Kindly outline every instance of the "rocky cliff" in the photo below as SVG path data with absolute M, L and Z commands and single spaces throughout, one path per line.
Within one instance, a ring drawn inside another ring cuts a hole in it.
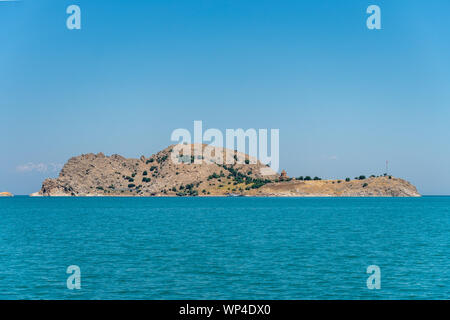
M 201 144 L 202 156 L 193 157 L 195 145 L 190 145 L 191 155 L 182 154 L 174 157 L 172 151 L 175 146 L 171 146 L 149 157 L 142 156 L 138 159 L 128 159 L 118 155 L 106 156 L 102 154 L 86 154 L 72 158 L 65 164 L 57 179 L 47 179 L 43 182 L 41 190 L 31 196 L 213 196 L 236 195 L 263 196 L 388 196 L 420 196 L 415 187 L 402 179 L 382 177 L 348 181 L 337 180 L 303 181 L 292 180 L 286 181 L 267 166 L 243 153 L 225 149 L 205 150 L 209 147 Z M 235 160 L 233 164 L 221 164 L 220 157 L 225 160 L 231 157 Z

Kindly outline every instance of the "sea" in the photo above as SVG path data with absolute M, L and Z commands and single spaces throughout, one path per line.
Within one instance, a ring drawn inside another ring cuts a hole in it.
M 296 299 L 450 299 L 450 197 L 392 198 L 258 198 L 244 197 L 116 198 L 37 198 L 18 196 L 12 198 L 0 198 L 0 299 Z

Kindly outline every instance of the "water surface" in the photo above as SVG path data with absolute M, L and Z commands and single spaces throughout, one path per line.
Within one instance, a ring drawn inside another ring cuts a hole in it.
M 40 198 L 16 197 L 0 199 L 0 299 L 448 299 L 450 295 L 450 197 L 396 198 Z M 81 290 L 69 290 L 66 286 L 66 267 L 77 264 L 81 269 Z M 368 290 L 366 284 L 366 267 L 377 264 L 381 269 L 381 290 Z

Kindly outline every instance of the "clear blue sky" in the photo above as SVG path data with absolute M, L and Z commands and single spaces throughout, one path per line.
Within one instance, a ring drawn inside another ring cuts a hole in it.
M 39 190 L 43 178 L 58 175 L 54 170 L 39 170 L 39 164 L 63 163 L 72 156 L 91 152 L 118 153 L 128 157 L 149 155 L 171 144 L 170 135 L 175 128 L 192 128 L 194 120 L 203 120 L 204 128 L 280 128 L 280 164 L 291 176 L 316 175 L 326 178 L 341 178 L 383 173 L 386 159 L 390 161 L 391 174 L 410 180 L 425 194 L 450 194 L 450 23 L 448 19 L 450 4 L 449 0 L 343 1 L 333 0 L 297 1 L 206 0 L 178 1 L 64 1 L 24 0 L 20 2 L 0 2 L 0 96 L 1 124 L 0 191 L 26 194 Z M 71 4 L 80 5 L 82 12 L 82 29 L 70 31 L 66 27 L 66 7 Z M 366 9 L 371 3 L 381 6 L 382 30 L 367 30 L 366 25 Z M 26 164 L 30 170 L 20 170 Z

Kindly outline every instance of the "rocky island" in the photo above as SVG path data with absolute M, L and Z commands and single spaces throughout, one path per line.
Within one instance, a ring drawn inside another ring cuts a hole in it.
M 9 192 L 0 192 L 0 197 L 13 197 L 13 194 Z
M 44 180 L 40 191 L 30 196 L 231 196 L 319 197 L 369 197 L 373 196 L 396 197 L 416 197 L 420 196 L 416 188 L 407 181 L 389 176 L 376 177 L 340 180 L 315 180 L 308 177 L 296 179 L 288 178 L 284 172 L 280 175 L 250 156 L 236 151 L 216 148 L 212 156 L 202 156 L 201 163 L 196 163 L 194 156 L 181 156 L 176 162 L 170 157 L 174 146 L 171 146 L 149 157 L 142 156 L 138 159 L 128 159 L 118 155 L 107 156 L 102 153 L 94 154 L 85 154 L 72 158 L 65 164 L 57 178 Z M 232 164 L 217 162 L 219 153 L 225 158 L 231 154 L 236 161 Z M 202 145 L 203 149 L 208 146 Z

